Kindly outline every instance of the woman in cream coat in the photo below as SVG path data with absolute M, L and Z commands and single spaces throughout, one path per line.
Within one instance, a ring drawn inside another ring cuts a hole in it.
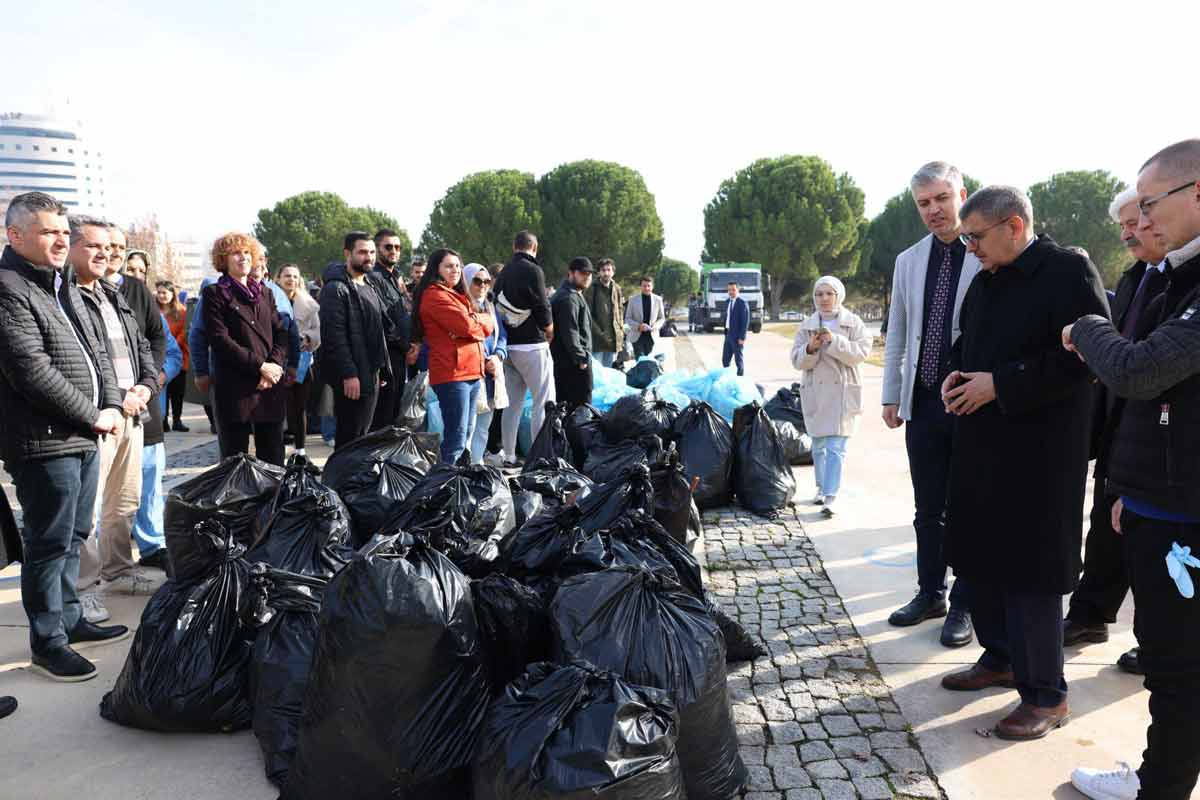
M 859 365 L 871 353 L 873 338 L 860 318 L 842 307 L 846 289 L 837 277 L 823 276 L 814 285 L 815 313 L 807 318 L 796 335 L 791 352 L 791 359 L 795 368 L 801 371 L 801 398 L 807 432 L 812 437 L 816 494 L 815 503 L 823 504 L 825 516 L 833 516 L 835 500 L 840 487 L 842 468 L 848 438 L 853 434 L 862 411 L 862 390 Z

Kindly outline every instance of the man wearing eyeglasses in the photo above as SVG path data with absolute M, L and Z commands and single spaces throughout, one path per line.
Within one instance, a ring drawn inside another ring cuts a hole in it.
M 406 359 L 411 339 L 411 316 L 407 305 L 408 291 L 404 278 L 398 266 L 404 255 L 404 244 L 397 232 L 385 228 L 375 232 L 376 262 L 374 269 L 367 275 L 367 281 L 379 295 L 385 321 L 388 354 L 393 380 L 381 387 L 370 430 L 394 425 L 397 421 L 407 373 Z
M 929 619 L 946 617 L 939 640 L 946 647 L 960 647 L 973 639 L 965 582 L 957 579 L 951 588 L 949 607 L 945 600 L 947 569 L 943 554 L 947 487 L 951 460 L 954 416 L 947 414 L 940 395 L 941 382 L 947 374 L 950 348 L 959 335 L 959 316 L 965 292 L 979 270 L 979 263 L 959 238 L 961 231 L 960 210 L 967 197 L 961 172 L 949 163 L 937 161 L 923 165 L 910 180 L 910 190 L 920 215 L 930 233 L 896 258 L 886 344 L 882 418 L 891 430 L 908 423 L 905 438 L 915 499 L 914 527 L 917 543 L 918 592 L 914 598 L 889 616 L 890 625 L 911 627 Z
M 1109 460 L 1108 490 L 1118 497 L 1112 512 L 1113 527 L 1126 541 L 1125 555 L 1137 607 L 1134 628 L 1139 644 L 1139 663 L 1145 673 L 1151 719 L 1142 766 L 1135 772 L 1127 768 L 1105 773 L 1080 768 L 1072 776 L 1073 783 L 1090 797 L 1188 799 L 1200 773 L 1200 600 L 1194 597 L 1200 542 L 1200 138 L 1167 146 L 1143 165 L 1136 184 L 1142 237 L 1153 237 L 1166 251 L 1167 287 L 1144 311 L 1138 325 L 1145 337 L 1130 339 L 1103 317 L 1085 317 L 1061 330 L 1062 346 L 1078 354 L 1113 394 L 1126 399 Z
M 1070 715 L 1063 666 L 1062 596 L 1076 588 L 1081 568 L 1082 521 L 1088 458 L 1090 407 L 1093 397 L 1087 368 L 1060 347 L 1062 326 L 1089 313 L 1108 317 L 1108 305 L 1099 274 L 1089 260 L 1033 233 L 1033 210 L 1026 194 L 1012 187 L 994 186 L 976 191 L 962 207 L 962 240 L 982 266 L 963 299 L 960 336 L 950 352 L 950 371 L 940 387 L 946 410 L 956 415 L 949 487 L 945 548 L 947 561 L 968 584 L 973 625 L 984 653 L 974 666 L 943 677 L 943 688 L 960 691 L 1016 686 L 1022 702 L 994 728 L 998 737 L 1013 740 L 1038 739 L 1066 722 Z

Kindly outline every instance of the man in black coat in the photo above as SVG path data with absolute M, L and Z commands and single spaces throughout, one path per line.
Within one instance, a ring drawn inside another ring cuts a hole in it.
M 1156 154 L 1142 167 L 1137 184 L 1140 217 L 1139 237 L 1153 237 L 1166 251 L 1168 285 L 1144 312 L 1131 339 L 1102 317 L 1087 316 L 1062 331 L 1062 344 L 1079 355 L 1113 394 L 1126 400 L 1109 458 L 1108 487 L 1118 498 L 1112 513 L 1114 529 L 1124 536 L 1130 579 L 1137 607 L 1134 625 L 1152 715 L 1142 765 L 1135 775 L 1127 770 L 1104 773 L 1077 769 L 1071 780 L 1084 791 L 1099 783 L 1123 790 L 1118 796 L 1178 800 L 1190 798 L 1200 772 L 1200 601 L 1193 596 L 1197 562 L 1192 554 L 1200 554 L 1200 138 L 1177 143 Z
M 551 298 L 550 302 L 556 335 L 550 347 L 554 365 L 554 380 L 557 400 L 577 405 L 591 402 L 592 390 L 591 352 L 592 344 L 592 322 L 588 306 L 583 294 L 591 283 L 594 270 L 592 263 L 585 257 L 575 257 L 569 264 L 567 276 Z
M 1092 427 L 1092 454 L 1095 460 L 1093 503 L 1085 546 L 1083 572 L 1078 586 L 1071 597 L 1064 630 L 1064 646 L 1086 643 L 1108 641 L 1107 623 L 1114 623 L 1129 586 L 1121 536 L 1112 529 L 1111 510 L 1117 498 L 1106 489 L 1106 480 L 1111 444 L 1126 401 L 1099 384 Z M 1115 198 L 1109 213 L 1121 227 L 1122 241 L 1137 261 L 1121 275 L 1111 304 L 1113 324 L 1122 335 L 1133 339 L 1140 320 L 1151 301 L 1161 293 L 1168 280 L 1163 270 L 1166 251 L 1155 237 L 1138 233 L 1139 217 L 1136 187 L 1130 187 Z M 1119 658 L 1118 665 L 1124 670 L 1140 674 L 1136 647 Z
M 385 324 L 388 356 L 393 379 L 380 388 L 371 428 L 373 430 L 397 424 L 407 371 L 406 359 L 410 345 L 411 329 L 410 298 L 407 285 L 399 267 L 403 252 L 403 242 L 397 233 L 389 229 L 380 229 L 374 236 L 376 259 L 375 267 L 366 277 L 367 282 L 377 293 L 381 301 Z
M 962 237 L 983 268 L 969 286 L 960 314 L 962 334 L 951 349 L 951 371 L 940 389 L 948 411 L 956 415 L 945 545 L 947 561 L 968 581 L 972 618 L 984 655 L 970 669 L 943 677 L 944 688 L 975 691 L 990 686 L 1017 686 L 1022 703 L 996 726 L 997 736 L 1008 739 L 1040 738 L 1070 717 L 1063 668 L 1061 598 L 1078 583 L 1092 393 L 1087 368 L 1061 349 L 1061 326 L 1086 314 L 1108 315 L 1107 302 L 1097 270 L 1087 259 L 1033 234 L 1033 210 L 1023 191 L 998 185 L 977 191 L 962 207 Z

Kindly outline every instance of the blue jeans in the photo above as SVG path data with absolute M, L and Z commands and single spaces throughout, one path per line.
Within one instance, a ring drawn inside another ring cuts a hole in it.
M 443 422 L 443 431 L 440 451 L 442 462 L 453 464 L 466 449 L 475 429 L 477 396 L 481 386 L 481 380 L 477 379 L 472 381 L 455 381 L 431 386 L 437 398 Z
M 22 601 L 30 624 L 30 645 L 34 654 L 43 655 L 68 645 L 68 634 L 80 621 L 82 614 L 76 588 L 79 572 L 79 549 L 91 532 L 99 473 L 99 453 L 92 452 L 7 464 L 23 513 L 22 537 L 24 556 L 21 572 Z
M 603 366 L 607 368 L 612 368 L 616 353 L 614 352 L 604 352 L 594 351 L 592 354 L 595 359 Z
M 473 432 L 470 438 L 471 463 L 481 464 L 486 451 L 491 423 L 495 412 L 491 409 L 485 413 L 481 413 L 476 416 Z
M 332 416 L 322 416 L 320 419 L 320 429 L 323 440 L 327 443 L 335 439 L 336 431 L 336 417 Z
M 143 446 L 142 459 L 142 492 L 140 504 L 133 524 L 133 534 L 140 556 L 144 558 L 165 546 L 164 521 L 164 498 L 162 480 L 165 469 L 165 448 L 163 443 Z
M 840 489 L 843 461 L 848 437 L 842 436 L 813 437 L 812 452 L 814 463 L 814 472 L 818 493 L 827 497 L 835 497 Z

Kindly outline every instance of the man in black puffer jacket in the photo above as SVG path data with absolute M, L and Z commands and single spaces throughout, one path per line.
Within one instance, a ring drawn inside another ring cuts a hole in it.
M 550 346 L 554 367 L 554 381 L 557 400 L 577 405 L 591 403 L 593 378 L 591 369 L 592 319 L 584 294 L 591 282 L 595 268 L 587 257 L 575 257 L 569 263 L 568 274 L 550 300 L 553 321 L 556 334 Z
M 29 620 L 33 670 L 59 681 L 80 681 L 95 677 L 95 666 L 70 648 L 70 644 L 96 640 L 98 628 L 83 620 L 75 586 L 78 575 L 80 545 L 91 532 L 98 472 L 97 436 L 115 433 L 120 423 L 122 402 L 103 334 L 96 329 L 77 289 L 64 284 L 61 272 L 67 258 L 69 234 L 64 205 L 48 195 L 35 191 L 12 199 L 5 220 L 10 244 L 0 257 L 0 409 L 0 453 L 13 479 L 23 511 L 23 544 L 25 557 L 21 578 L 22 601 Z

